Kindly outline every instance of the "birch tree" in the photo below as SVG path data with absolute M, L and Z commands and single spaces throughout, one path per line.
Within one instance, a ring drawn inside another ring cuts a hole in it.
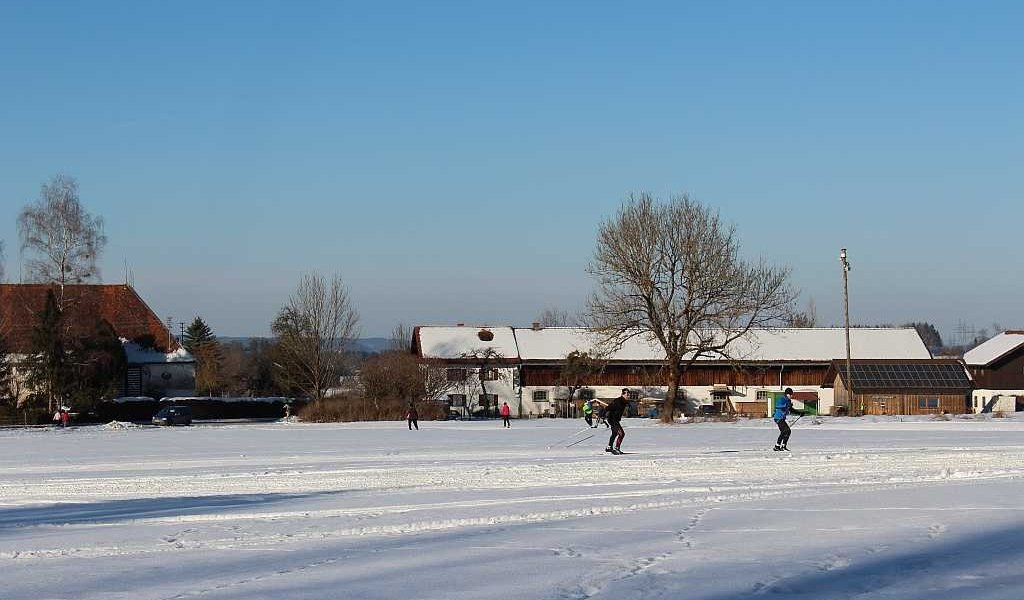
M 637 336 L 660 347 L 664 350 L 668 391 L 661 417 L 663 422 L 672 422 L 677 394 L 685 370 L 700 358 L 732 359 L 736 340 L 750 337 L 752 329 L 782 325 L 791 314 L 795 297 L 789 286 L 789 269 L 770 266 L 762 260 L 751 263 L 742 259 L 734 226 L 723 223 L 718 213 L 683 194 L 662 203 L 646 193 L 629 197 L 615 217 L 605 220 L 599 228 L 595 253 L 588 270 L 596 280 L 595 290 L 588 302 L 588 323 L 609 347 L 618 347 Z
M 28 254 L 25 264 L 28 280 L 38 282 L 54 283 L 58 285 L 58 306 L 62 311 L 65 307 L 64 288 L 66 284 L 87 282 L 99 278 L 97 261 L 107 241 L 103 231 L 103 220 L 99 217 L 93 217 L 82 207 L 79 197 L 77 180 L 60 173 L 42 186 L 38 200 L 34 203 L 24 207 L 18 217 L 18 229 L 21 242 L 21 251 Z

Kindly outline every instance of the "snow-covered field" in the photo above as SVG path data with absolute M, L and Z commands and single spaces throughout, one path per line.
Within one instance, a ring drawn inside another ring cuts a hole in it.
M 0 431 L 0 597 L 6 599 L 203 599 L 306 598 L 491 600 L 604 599 L 876 598 L 965 599 L 1024 597 L 1024 419 L 802 419 L 793 432 L 790 455 L 769 451 L 777 432 L 768 420 L 664 426 L 648 420 L 627 420 L 623 457 L 603 453 L 607 430 L 570 448 L 556 442 L 580 429 L 580 421 L 516 421 L 506 431 L 499 421 L 424 423 L 412 433 L 401 423 L 318 425 L 287 423 L 222 425 L 167 429 L 99 427 Z

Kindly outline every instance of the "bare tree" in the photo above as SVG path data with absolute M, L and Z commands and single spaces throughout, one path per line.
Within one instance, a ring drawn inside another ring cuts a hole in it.
M 4 242 L 0 239 L 0 282 L 3 282 L 5 273 L 4 269 L 5 265 Z
M 568 405 L 572 404 L 577 391 L 603 372 L 608 361 L 595 350 L 589 352 L 574 350 L 566 355 L 564 363 L 558 377 L 558 383 L 566 388 L 568 392 L 566 410 L 568 414 Z
M 635 337 L 660 345 L 665 354 L 668 392 L 661 418 L 665 423 L 673 421 L 674 405 L 683 373 L 699 358 L 711 357 L 732 360 L 736 340 L 750 337 L 751 329 L 780 325 L 791 312 L 794 296 L 788 285 L 789 269 L 769 267 L 763 261 L 753 264 L 741 260 L 734 226 L 723 224 L 716 212 L 683 194 L 663 203 L 644 193 L 625 202 L 615 217 L 600 224 L 595 255 L 588 269 L 598 282 L 588 304 L 588 321 L 607 346 L 614 348 Z
M 491 366 L 503 361 L 504 355 L 492 346 L 474 348 L 460 355 L 461 358 L 473 361 L 478 367 L 477 376 L 480 392 L 477 402 L 473 402 L 467 388 L 467 410 L 471 417 L 473 413 L 473 406 L 479 406 L 479 399 L 489 399 L 490 395 L 486 386 L 487 381 L 496 380 L 498 371 Z M 489 402 L 484 407 L 490 406 Z
M 364 392 L 374 405 L 375 417 L 380 418 L 381 405 L 382 401 L 392 401 L 402 404 L 411 404 L 425 396 L 425 370 L 421 368 L 416 356 L 411 353 L 399 350 L 392 350 L 373 356 L 365 361 L 360 369 L 359 376 Z
M 350 299 L 348 291 L 340 275 L 335 275 L 329 282 L 320 274 L 309 274 L 302 277 L 294 294 L 280 311 L 272 326 L 272 330 L 277 339 L 280 374 L 285 386 L 299 389 L 314 401 L 322 400 L 331 386 L 338 383 L 346 360 L 345 352 L 357 334 L 358 314 Z
M 545 308 L 537 317 L 536 320 L 542 327 L 564 327 L 568 326 L 572 323 L 572 319 L 567 311 L 554 307 Z
M 38 200 L 24 208 L 18 216 L 18 225 L 22 252 L 29 251 L 32 256 L 26 262 L 29 280 L 40 282 L 51 282 L 59 285 L 58 304 L 63 311 L 64 305 L 64 285 L 71 283 L 79 283 L 98 278 L 97 260 L 102 252 L 107 240 L 103 232 L 103 220 L 99 217 L 92 217 L 82 206 L 79 199 L 77 180 L 60 173 L 42 186 Z
M 816 309 L 816 305 L 813 298 L 808 300 L 807 308 L 802 311 L 796 311 L 786 318 L 786 324 L 788 327 L 801 328 L 809 328 L 817 326 L 818 319 Z
M 400 322 L 392 331 L 391 339 L 389 345 L 390 350 L 402 352 L 410 352 L 412 336 L 412 331 L 410 327 Z

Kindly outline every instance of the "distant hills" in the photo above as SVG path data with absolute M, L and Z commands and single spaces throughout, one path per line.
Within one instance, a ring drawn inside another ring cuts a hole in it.
M 391 343 L 391 339 L 382 337 L 367 337 L 354 340 L 353 349 L 358 352 L 370 354 L 379 353 L 389 348 Z M 230 343 L 237 342 L 246 345 L 250 344 L 253 340 L 270 339 L 256 336 L 250 337 L 236 337 L 218 336 L 218 340 L 224 343 Z

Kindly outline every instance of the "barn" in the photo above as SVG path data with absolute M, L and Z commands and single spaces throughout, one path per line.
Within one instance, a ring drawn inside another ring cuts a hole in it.
M 619 348 L 602 349 L 598 335 L 582 327 L 543 327 L 536 323 L 526 328 L 502 326 L 418 326 L 413 329 L 412 352 L 438 369 L 446 369 L 453 386 L 439 399 L 467 412 L 482 412 L 505 401 L 521 416 L 577 416 L 579 404 L 590 398 L 613 398 L 626 387 L 639 415 L 664 400 L 667 390 L 663 353 L 656 343 L 637 336 Z M 723 412 L 765 416 L 770 399 L 780 390 L 790 386 L 798 392 L 798 406 L 810 406 L 819 412 L 829 412 L 833 404 L 833 389 L 820 386 L 834 359 L 846 356 L 844 328 L 757 329 L 728 352 L 732 358 L 704 356 L 684 374 L 679 405 L 688 413 Z M 858 328 L 850 331 L 852 353 L 855 358 L 931 359 L 931 355 L 914 328 Z M 567 357 L 575 351 L 598 357 L 600 364 L 579 381 L 566 375 Z
M 963 364 L 956 359 L 896 360 L 851 360 L 849 371 L 845 360 L 833 360 L 821 386 L 835 388 L 835 404 L 840 413 L 854 415 L 913 415 L 969 412 L 967 401 L 973 385 Z

